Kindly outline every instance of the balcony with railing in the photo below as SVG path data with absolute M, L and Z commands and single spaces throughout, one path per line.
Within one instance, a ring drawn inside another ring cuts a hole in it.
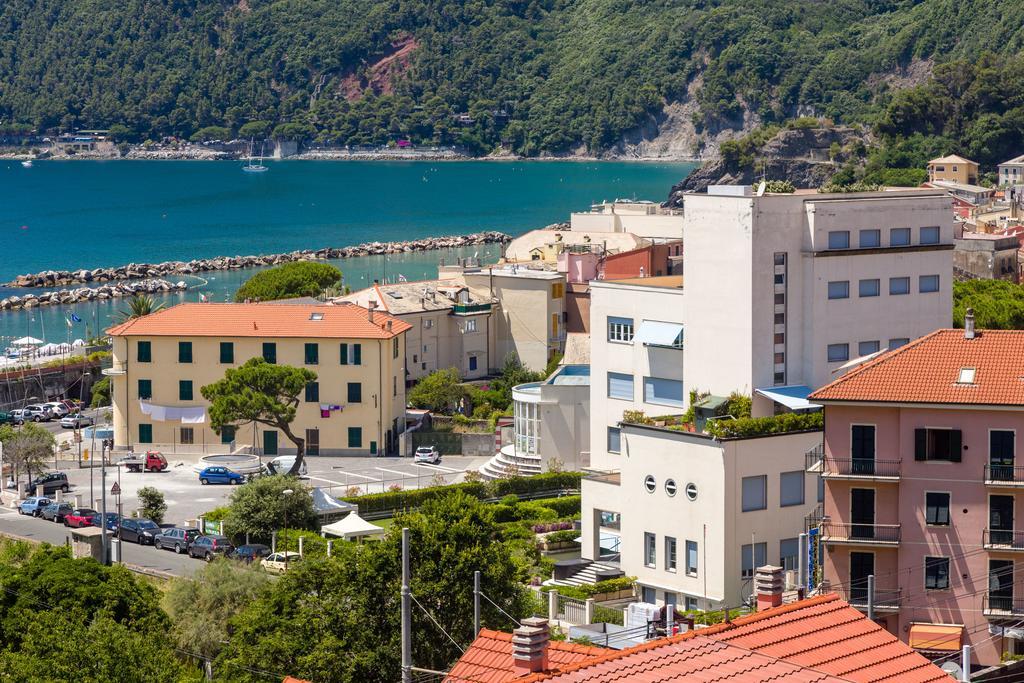
M 1024 488 L 1024 467 L 1009 465 L 984 465 L 984 482 L 986 486 L 998 488 Z
M 588 481 L 609 484 L 616 486 L 621 486 L 621 472 L 619 471 L 608 472 L 594 471 L 583 473 L 582 479 Z
M 1017 552 L 1024 551 L 1024 531 L 1018 530 L 1008 530 L 992 529 L 986 528 L 983 533 L 983 547 L 988 550 Z
M 455 303 L 452 309 L 452 313 L 458 316 L 479 314 L 489 312 L 493 306 L 490 302 L 475 302 L 473 303 Z
M 900 478 L 901 460 L 855 459 L 840 459 L 826 456 L 821 463 L 821 473 L 824 478 L 831 479 L 866 480 L 878 482 L 898 482 Z
M 868 592 L 866 584 L 862 586 L 850 586 L 822 587 L 823 591 L 836 592 L 844 600 L 857 609 L 867 612 L 868 604 Z M 901 607 L 901 589 L 884 589 L 874 588 L 874 612 L 895 612 Z
M 853 545 L 888 546 L 898 546 L 900 542 L 900 536 L 901 524 L 854 524 L 823 521 L 821 525 L 821 541 L 825 543 L 835 543 Z
M 824 444 L 823 441 L 805 453 L 805 471 L 809 473 L 820 473 L 822 470 L 822 462 L 825 456 Z
M 1019 618 L 1024 616 L 1024 598 L 990 592 L 992 591 L 986 591 L 983 602 L 983 615 L 988 618 L 1011 617 Z

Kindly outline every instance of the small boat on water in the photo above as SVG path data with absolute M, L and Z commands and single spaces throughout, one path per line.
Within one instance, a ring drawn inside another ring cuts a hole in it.
M 253 146 L 254 142 L 251 142 L 250 149 L 249 161 L 247 165 L 243 166 L 243 171 L 247 173 L 262 173 L 267 171 L 269 169 L 263 163 L 263 153 L 264 151 L 262 143 L 261 145 L 261 151 L 258 159 L 258 163 L 254 163 L 254 159 L 257 159 L 253 155 Z
M 33 160 L 31 159 L 28 159 L 21 161 L 21 165 L 26 168 L 31 168 L 33 165 Z

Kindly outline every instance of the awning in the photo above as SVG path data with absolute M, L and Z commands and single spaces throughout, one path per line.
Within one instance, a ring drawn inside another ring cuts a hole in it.
M 642 343 L 646 345 L 671 347 L 675 345 L 680 338 L 683 331 L 683 324 L 666 322 L 643 320 L 633 338 L 634 343 Z
M 364 520 L 357 514 L 353 512 L 344 518 L 331 524 L 322 526 L 321 531 L 322 533 L 340 537 L 349 540 L 355 538 L 382 535 L 386 533 L 384 529 Z
M 909 646 L 915 649 L 929 651 L 956 652 L 961 651 L 961 643 L 963 631 L 963 625 L 957 625 L 918 623 L 910 625 L 909 638 Z
M 312 490 L 312 496 L 314 507 L 318 514 L 323 515 L 327 515 L 337 513 L 352 512 L 357 510 L 358 506 L 347 502 L 338 500 L 327 493 L 320 487 L 314 487 Z
M 787 386 L 755 389 L 755 393 L 780 404 L 792 410 L 803 410 L 822 407 L 820 405 L 811 403 L 807 401 L 807 396 L 811 393 L 811 389 L 804 385 L 793 385 Z

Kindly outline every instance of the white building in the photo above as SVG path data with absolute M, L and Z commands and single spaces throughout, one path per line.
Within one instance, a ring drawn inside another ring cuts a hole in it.
M 998 165 L 998 184 L 1001 186 L 1020 185 L 1024 184 L 1024 155 L 1021 155 Z
M 613 202 L 603 202 L 592 206 L 589 212 L 573 212 L 570 218 L 570 227 L 572 232 L 610 233 L 629 233 L 656 242 L 681 239 L 683 232 L 683 214 L 682 210 L 665 208 L 654 202 L 641 201 L 617 200 Z

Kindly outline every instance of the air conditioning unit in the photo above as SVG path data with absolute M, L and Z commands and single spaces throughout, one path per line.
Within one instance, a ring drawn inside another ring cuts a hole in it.
M 627 608 L 627 619 L 626 628 L 643 627 L 659 618 L 660 611 L 658 606 L 654 604 L 642 602 L 630 603 Z

